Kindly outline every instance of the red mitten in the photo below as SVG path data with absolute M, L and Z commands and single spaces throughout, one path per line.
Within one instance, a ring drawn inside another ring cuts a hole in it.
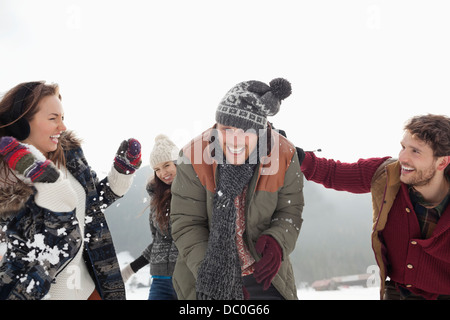
M 268 289 L 273 279 L 279 270 L 281 265 L 282 257 L 282 251 L 280 246 L 274 238 L 270 236 L 266 235 L 261 235 L 258 240 L 255 247 L 257 252 L 263 256 L 259 261 L 255 263 L 255 270 L 253 274 L 255 278 L 258 283 L 264 282 L 263 287 L 264 291 Z

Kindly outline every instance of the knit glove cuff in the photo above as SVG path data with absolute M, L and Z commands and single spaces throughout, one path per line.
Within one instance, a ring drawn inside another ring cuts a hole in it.
M 116 166 L 112 166 L 110 171 L 108 174 L 108 179 L 109 185 L 114 194 L 120 197 L 124 196 L 127 193 L 131 186 L 134 180 L 134 176 L 131 174 L 122 173 L 118 171 L 115 167 Z
M 140 166 L 142 162 L 141 159 L 141 146 L 138 140 L 132 138 L 123 141 L 120 146 L 118 150 L 114 159 L 114 166 L 116 170 L 120 173 L 125 174 L 133 174 Z
M 0 154 L 9 167 L 25 177 L 30 179 L 33 182 L 41 182 L 52 183 L 58 180 L 60 175 L 59 171 L 50 160 L 46 159 L 37 149 L 30 145 L 26 145 L 21 143 L 13 137 L 4 136 L 0 140 Z

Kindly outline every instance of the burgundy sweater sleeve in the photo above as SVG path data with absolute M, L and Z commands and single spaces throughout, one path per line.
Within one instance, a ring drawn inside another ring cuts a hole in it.
M 301 165 L 301 169 L 306 179 L 323 185 L 327 188 L 334 189 L 340 191 L 346 191 L 354 193 L 366 193 L 370 192 L 372 178 L 378 168 L 390 157 L 378 158 L 361 159 L 354 163 L 345 163 L 331 159 L 319 158 L 312 152 L 306 152 L 305 157 Z

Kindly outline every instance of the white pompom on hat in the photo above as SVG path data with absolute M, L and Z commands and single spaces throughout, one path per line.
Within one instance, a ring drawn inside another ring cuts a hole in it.
M 152 151 L 150 155 L 150 165 L 153 170 L 157 165 L 164 162 L 171 161 L 176 161 L 178 157 L 179 151 L 178 147 L 164 134 L 160 134 L 155 137 L 155 144 Z

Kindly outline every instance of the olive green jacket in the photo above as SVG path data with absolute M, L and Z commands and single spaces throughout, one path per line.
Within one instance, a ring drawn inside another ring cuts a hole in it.
M 246 227 L 243 239 L 256 262 L 261 258 L 255 249 L 256 240 L 263 234 L 272 236 L 281 246 L 283 253 L 282 265 L 271 284 L 287 299 L 297 299 L 297 293 L 293 271 L 289 255 L 294 249 L 301 227 L 304 202 L 303 195 L 303 177 L 295 147 L 286 139 L 272 129 L 270 133 L 269 154 L 262 157 L 248 186 L 245 211 Z M 171 212 L 172 235 L 179 252 L 173 278 L 173 283 L 179 299 L 188 299 L 192 300 L 196 298 L 195 284 L 198 270 L 204 258 L 207 247 L 212 216 L 217 173 L 217 163 L 211 155 L 210 144 L 213 127 L 193 140 L 180 151 L 177 168 L 177 174 L 171 188 L 172 193 Z

